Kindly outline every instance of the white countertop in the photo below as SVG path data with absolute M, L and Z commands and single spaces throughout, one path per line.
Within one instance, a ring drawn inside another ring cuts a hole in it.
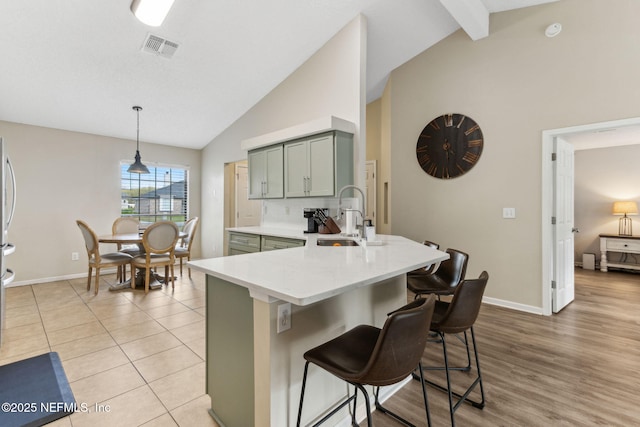
M 268 302 L 280 300 L 302 306 L 321 301 L 350 290 L 380 282 L 426 265 L 448 259 L 448 254 L 431 248 L 400 236 L 378 235 L 383 244 L 377 246 L 366 246 L 366 242 L 362 242 L 362 246 L 349 246 L 335 247 L 317 246 L 316 241 L 320 238 L 342 238 L 338 235 L 305 234 L 299 231 L 300 236 L 296 236 L 293 230 L 280 230 L 285 234 L 272 234 L 279 232 L 270 228 L 259 231 L 262 227 L 243 227 L 229 230 L 248 232 L 251 228 L 254 233 L 307 240 L 307 244 L 303 247 L 191 261 L 188 265 L 197 270 L 247 288 L 253 298 Z

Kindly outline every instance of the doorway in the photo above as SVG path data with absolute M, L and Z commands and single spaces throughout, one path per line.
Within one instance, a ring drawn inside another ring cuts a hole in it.
M 258 226 L 261 222 L 261 213 L 262 205 L 260 200 L 252 200 L 248 198 L 249 185 L 248 178 L 248 164 L 245 162 L 238 162 L 235 166 L 235 227 Z
M 554 175 L 554 169 L 551 155 L 554 151 L 554 142 L 558 139 L 564 139 L 573 143 L 575 149 L 580 149 L 579 142 L 575 142 L 577 136 L 606 132 L 606 139 L 602 138 L 597 142 L 589 141 L 594 144 L 601 144 L 597 147 L 604 147 L 618 145 L 612 135 L 613 130 L 617 130 L 629 132 L 638 128 L 640 133 L 640 117 L 557 129 L 542 131 L 542 216 L 541 220 L 542 228 L 542 315 L 551 315 L 553 311 L 554 297 L 552 286 L 555 270 L 559 267 L 554 256 L 554 228 L 551 220 L 554 214 L 554 196 L 557 185 Z M 569 275 L 573 278 L 573 264 L 565 264 L 558 274 Z M 592 144 L 589 148 L 596 148 Z
M 372 220 L 372 224 L 377 227 L 377 170 L 377 160 L 369 160 L 365 162 L 366 170 L 366 178 L 365 180 L 366 184 L 365 188 L 366 200 L 366 205 L 365 209 L 367 217 Z

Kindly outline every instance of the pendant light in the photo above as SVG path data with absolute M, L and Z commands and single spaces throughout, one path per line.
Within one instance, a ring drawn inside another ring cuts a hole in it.
M 127 172 L 131 173 L 146 174 L 150 173 L 148 169 L 141 161 L 141 157 L 139 151 L 139 112 L 143 108 L 139 106 L 135 106 L 131 108 L 137 112 L 137 132 L 136 139 L 137 145 L 135 157 L 135 162 L 128 168 Z

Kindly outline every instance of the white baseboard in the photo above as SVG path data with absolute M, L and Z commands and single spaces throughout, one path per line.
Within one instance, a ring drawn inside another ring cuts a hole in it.
M 84 273 L 79 273 L 67 275 L 51 277 L 47 277 L 28 280 L 14 282 L 5 287 L 12 287 L 16 287 L 51 282 L 65 280 L 69 280 L 88 277 L 86 272 Z M 116 268 L 111 268 L 109 269 L 101 269 L 101 274 L 111 274 L 116 273 Z M 95 274 L 91 277 L 95 277 Z
M 543 315 L 542 308 L 513 302 L 489 297 L 483 297 L 483 303 L 499 306 L 529 313 Z

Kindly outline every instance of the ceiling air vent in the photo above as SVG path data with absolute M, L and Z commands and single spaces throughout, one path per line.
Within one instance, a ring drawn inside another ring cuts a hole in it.
M 146 52 L 154 54 L 166 58 L 170 58 L 173 56 L 179 45 L 176 43 L 165 39 L 156 35 L 148 34 L 143 45 L 142 50 Z

